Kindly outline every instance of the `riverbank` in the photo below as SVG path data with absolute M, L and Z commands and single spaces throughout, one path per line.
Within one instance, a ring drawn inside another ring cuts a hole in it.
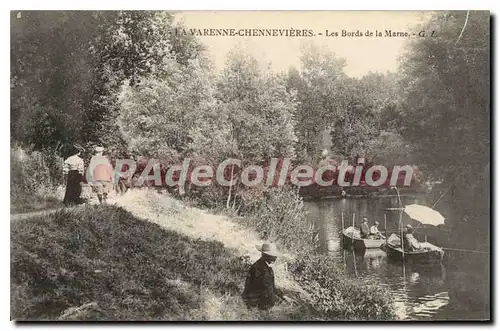
M 284 251 L 274 268 L 277 284 L 296 302 L 279 304 L 268 312 L 248 310 L 240 298 L 248 268 L 260 256 L 254 245 L 262 243 L 256 232 L 223 215 L 218 215 L 186 205 L 168 196 L 138 189 L 116 198 L 116 206 L 82 206 L 71 209 L 62 209 L 50 214 L 11 222 L 11 318 L 18 320 L 60 319 L 95 320 L 285 320 L 394 319 L 389 299 L 384 291 L 376 291 L 371 286 L 346 277 L 338 270 L 328 275 L 322 274 L 335 266 L 325 264 L 322 257 L 300 257 L 297 253 Z

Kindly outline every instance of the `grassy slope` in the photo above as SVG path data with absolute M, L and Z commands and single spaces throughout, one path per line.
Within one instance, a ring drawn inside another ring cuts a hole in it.
M 117 197 L 117 204 L 137 217 L 157 224 L 164 228 L 186 235 L 193 239 L 214 240 L 221 243 L 240 257 L 254 262 L 261 256 L 254 246 L 263 243 L 257 233 L 241 225 L 224 215 L 216 215 L 197 208 L 187 207 L 180 202 L 167 196 L 148 191 L 129 191 L 126 195 Z M 301 288 L 294 280 L 291 274 L 287 272 L 287 264 L 295 259 L 294 255 L 284 251 L 273 268 L 275 273 L 276 281 L 282 287 L 294 292 L 303 292 Z
M 276 282 L 288 295 L 299 299 L 300 304 L 281 304 L 266 313 L 247 309 L 240 298 L 249 264 L 259 257 L 254 245 L 261 242 L 256 233 L 244 228 L 224 216 L 210 214 L 198 209 L 186 207 L 176 200 L 150 192 L 133 191 L 117 199 L 117 206 L 84 206 L 22 221 L 11 221 L 11 319 L 58 319 L 67 308 L 81 306 L 88 303 L 97 303 L 98 308 L 82 312 L 67 319 L 118 320 L 300 320 L 313 319 L 389 319 L 384 296 L 366 297 L 366 291 L 355 282 L 333 275 L 329 263 L 311 261 L 298 269 L 304 269 L 299 278 L 307 288 L 307 294 L 286 268 L 297 268 L 293 255 L 283 254 L 275 268 Z M 335 295 L 335 300 L 313 307 L 304 303 L 312 292 L 321 301 L 324 292 L 311 277 L 329 280 L 325 284 Z
M 10 213 L 24 213 L 44 210 L 47 209 L 63 207 L 62 201 L 56 197 L 51 196 L 29 195 L 25 195 L 23 196 L 11 197 L 11 204 Z
M 234 251 L 226 248 L 218 241 L 194 239 L 137 218 L 118 207 L 90 206 L 67 211 L 63 210 L 51 215 L 25 221 L 12 222 L 11 227 L 11 319 L 56 319 L 68 308 L 95 301 L 101 310 L 80 318 L 93 319 L 134 320 L 161 319 L 169 320 L 188 319 L 259 319 L 286 318 L 279 309 L 267 316 L 256 311 L 248 311 L 239 298 L 247 267 Z

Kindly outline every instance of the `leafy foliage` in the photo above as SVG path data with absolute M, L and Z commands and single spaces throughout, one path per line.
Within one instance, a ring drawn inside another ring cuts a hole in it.
M 402 64 L 402 75 L 400 83 L 404 90 L 403 115 L 403 126 L 401 131 L 407 139 L 415 142 L 415 155 L 417 159 L 426 164 L 433 173 L 439 173 L 445 177 L 460 175 L 466 175 L 467 171 L 473 176 L 482 170 L 489 158 L 489 80 L 484 78 L 489 76 L 489 28 L 486 13 L 480 12 L 472 12 L 462 39 L 456 44 L 464 19 L 465 12 L 442 13 L 435 16 L 425 27 L 431 29 L 440 28 L 440 38 L 425 38 L 411 44 L 406 57 Z M 463 159 L 471 159 L 475 171 L 469 171 L 463 167 Z
M 294 98 L 284 87 L 284 77 L 279 75 L 261 71 L 256 60 L 237 51 L 228 56 L 226 67 L 217 80 L 216 98 L 222 104 L 229 117 L 231 131 L 233 140 L 236 145 L 239 156 L 246 161 L 259 164 L 272 157 L 295 157 L 294 145 L 297 138 L 293 130 L 295 122 L 292 117 L 296 104 Z
M 382 162 L 392 163 L 390 157 L 403 160 L 407 154 L 407 150 L 399 148 L 402 143 L 402 138 L 394 133 L 397 124 L 394 120 L 393 114 L 397 104 L 396 76 L 392 74 L 369 73 L 361 78 L 355 78 L 347 77 L 343 70 L 346 61 L 340 58 L 333 53 L 321 48 L 311 46 L 303 49 L 302 66 L 300 70 L 293 68 L 289 70 L 287 77 L 287 88 L 296 93 L 299 104 L 294 115 L 297 123 L 295 130 L 299 140 L 297 146 L 299 159 L 315 164 L 319 161 L 319 153 L 322 148 L 330 149 L 334 156 L 344 159 L 354 159 L 358 156 L 372 159 L 378 155 Z M 324 138 L 326 132 L 332 140 L 325 145 Z M 388 146 L 384 146 L 388 142 L 392 143 Z
M 32 151 L 24 149 L 19 146 L 14 146 L 10 152 L 11 171 L 10 176 L 10 190 L 11 206 L 15 211 L 26 212 L 35 209 L 42 209 L 51 206 L 61 204 L 55 195 L 56 187 L 62 183 L 62 160 L 59 156 L 46 151 L 42 152 L 38 151 Z
M 346 111 L 344 107 L 345 83 L 347 77 L 343 71 L 345 60 L 338 58 L 332 53 L 326 50 L 312 46 L 303 48 L 302 67 L 300 71 L 293 68 L 289 71 L 287 84 L 290 91 L 295 91 L 299 105 L 294 115 L 298 124 L 295 129 L 298 137 L 297 149 L 299 153 L 299 159 L 311 161 L 318 157 L 321 144 L 321 134 L 336 117 Z
M 98 143 L 110 146 L 111 151 L 123 150 L 124 141 L 119 135 L 115 122 L 117 114 L 116 104 L 118 91 L 125 80 L 132 86 L 148 75 L 166 75 L 161 71 L 164 59 L 172 59 L 184 64 L 198 56 L 203 48 L 192 38 L 167 33 L 173 25 L 171 14 L 148 11 L 112 11 L 106 12 L 84 11 L 70 11 L 34 12 L 11 12 L 11 123 L 12 139 L 24 145 L 33 145 L 36 149 L 47 148 L 55 149 L 61 142 L 70 144 L 75 142 Z
M 190 60 L 186 66 L 179 64 L 174 59 L 164 61 L 162 70 L 165 74 L 165 79 L 153 78 L 146 78 L 140 85 L 133 87 L 124 84 L 119 103 L 120 107 L 119 124 L 125 138 L 128 142 L 129 152 L 147 157 L 177 159 L 184 154 L 192 140 L 189 134 L 194 124 L 200 122 L 194 120 L 210 112 L 215 103 L 211 91 L 207 73 L 197 60 Z
M 402 91 L 400 117 L 401 124 L 399 132 L 412 146 L 414 159 L 431 178 L 443 179 L 450 190 L 444 200 L 450 203 L 452 211 L 448 218 L 453 219 L 458 231 L 453 231 L 464 245 L 464 238 L 469 236 L 472 245 L 487 242 L 489 225 L 489 183 L 490 145 L 490 65 L 489 12 L 471 11 L 462 36 L 458 39 L 466 20 L 466 12 L 440 12 L 418 30 L 439 30 L 439 38 L 420 38 L 410 44 L 401 66 L 400 87 Z M 467 223 L 463 217 L 475 221 Z M 471 232 L 478 236 L 471 239 Z
M 313 236 L 315 232 L 314 224 L 307 220 L 302 199 L 298 194 L 296 188 L 291 186 L 280 187 L 262 190 L 262 194 L 248 195 L 255 190 L 250 190 L 244 195 L 243 200 L 244 207 L 242 211 L 243 217 L 242 221 L 248 226 L 255 230 L 266 240 L 279 243 L 283 246 L 293 251 L 298 251 L 303 250 L 312 251 L 317 246 Z
M 349 278 L 338 269 L 336 262 L 332 260 L 330 256 L 316 255 L 307 255 L 295 260 L 290 269 L 296 279 L 311 295 L 309 302 L 309 307 L 318 315 L 325 319 L 354 320 L 388 320 L 395 319 L 392 306 L 390 293 L 376 285 L 368 283 L 364 284 L 359 280 Z

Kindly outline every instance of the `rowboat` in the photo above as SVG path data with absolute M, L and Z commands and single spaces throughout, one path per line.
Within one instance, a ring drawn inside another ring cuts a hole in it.
M 429 243 L 425 243 L 427 247 L 432 249 L 423 250 L 419 251 L 405 251 L 399 246 L 394 246 L 387 242 L 383 242 L 382 249 L 385 250 L 388 257 L 392 260 L 419 263 L 440 263 L 444 255 L 444 251 L 440 248 L 436 246 Z
M 347 249 L 354 247 L 354 249 L 358 251 L 362 251 L 366 249 L 375 249 L 380 248 L 385 241 L 384 239 L 360 239 L 360 230 L 351 226 L 345 229 L 344 229 L 342 234 L 343 240 L 343 247 Z

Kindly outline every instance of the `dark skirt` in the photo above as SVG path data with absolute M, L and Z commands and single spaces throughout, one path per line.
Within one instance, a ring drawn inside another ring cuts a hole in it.
M 73 170 L 68 173 L 67 177 L 66 188 L 65 194 L 63 202 L 66 206 L 67 205 L 81 204 L 81 197 L 80 199 L 82 189 L 81 186 L 82 176 L 77 170 Z

